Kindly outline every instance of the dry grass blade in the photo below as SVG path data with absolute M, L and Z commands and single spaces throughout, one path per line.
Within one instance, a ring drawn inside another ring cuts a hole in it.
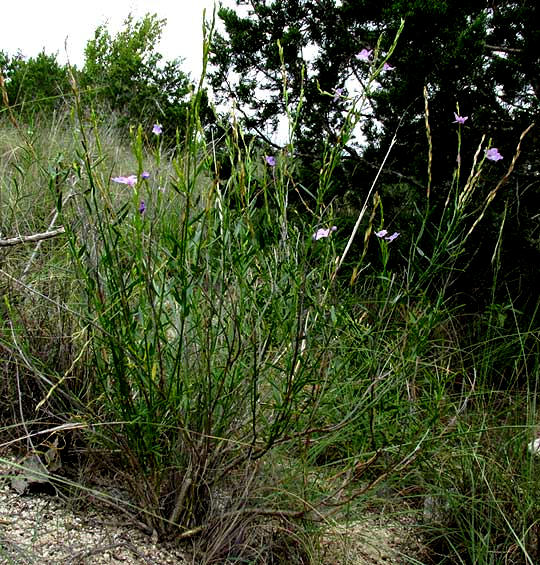
M 486 197 L 483 209 L 481 213 L 475 221 L 467 233 L 464 239 L 465 241 L 469 237 L 479 223 L 483 218 L 487 209 L 497 194 L 500 189 L 508 180 L 514 169 L 516 163 L 521 153 L 521 145 L 524 138 L 530 130 L 534 127 L 535 123 L 531 123 L 521 134 L 515 153 L 507 171 L 492 191 Z

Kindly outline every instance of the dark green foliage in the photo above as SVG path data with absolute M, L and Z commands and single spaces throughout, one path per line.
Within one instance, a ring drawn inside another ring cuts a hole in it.
M 352 203 L 360 206 L 396 130 L 398 140 L 382 172 L 380 192 L 387 216 L 399 230 L 420 222 L 427 205 L 432 209 L 430 219 L 436 223 L 451 188 L 456 159 L 457 125 L 453 124 L 455 111 L 469 119 L 462 128 L 460 157 L 464 183 L 482 135 L 504 155 L 504 160 L 492 165 L 472 204 L 478 207 L 508 169 L 521 132 L 538 118 L 539 107 L 537 6 L 532 0 L 502 3 L 477 0 L 468 3 L 428 0 L 377 2 L 370 0 L 305 0 L 249 0 L 247 10 L 219 9 L 226 33 L 214 41 L 212 85 L 221 100 L 234 99 L 245 114 L 245 125 L 258 133 L 269 130 L 286 111 L 282 94 L 285 71 L 290 106 L 302 99 L 296 143 L 298 170 L 303 184 L 311 188 L 318 180 L 320 165 L 316 158 L 324 145 L 340 143 L 340 132 L 351 98 L 364 91 L 370 102 L 356 131 L 358 135 L 345 145 L 327 201 L 332 199 L 345 210 Z M 525 309 L 529 298 L 536 299 L 525 291 L 535 280 L 540 249 L 537 236 L 540 193 L 538 136 L 534 128 L 523 144 L 518 164 L 464 254 L 459 268 L 468 270 L 459 287 L 473 299 L 490 300 L 493 255 L 501 230 L 511 233 L 499 250 L 502 266 L 496 292 L 507 293 L 506 284 Z M 424 86 L 429 96 L 429 120 L 433 147 L 430 180 L 432 187 L 430 203 L 425 203 L 428 178 Z M 403 18 L 406 25 L 388 61 L 395 69 L 379 72 Z M 361 61 L 355 56 L 363 49 L 373 49 L 371 62 Z M 336 88 L 344 88 L 342 99 L 331 96 Z M 278 40 L 283 48 L 283 66 L 279 57 Z M 433 227 L 428 222 L 426 236 L 433 235 Z M 369 83 L 370 74 L 376 73 L 376 82 Z
M 432 108 L 431 118 L 434 124 L 448 125 L 459 102 L 463 115 L 470 116 L 479 131 L 496 132 L 498 124 L 514 114 L 518 102 L 530 121 L 538 109 L 537 47 L 538 35 L 533 24 L 537 10 L 531 2 L 511 3 L 499 8 L 481 0 L 468 3 L 427 1 L 381 3 L 370 0 L 342 2 L 339 6 L 332 0 L 313 1 L 283 0 L 266 1 L 250 0 L 248 17 L 242 17 L 232 9 L 220 8 L 219 15 L 225 25 L 226 35 L 215 37 L 212 62 L 216 67 L 211 77 L 214 90 L 224 98 L 233 97 L 243 108 L 251 110 L 247 124 L 262 127 L 274 122 L 284 111 L 282 96 L 283 80 L 277 42 L 282 46 L 290 101 L 295 102 L 304 90 L 305 100 L 301 121 L 304 137 L 313 144 L 329 137 L 341 120 L 342 101 L 321 93 L 318 88 L 331 93 L 335 88 L 355 86 L 359 91 L 370 73 L 369 65 L 354 56 L 362 49 L 375 49 L 380 38 L 377 66 L 388 51 L 403 18 L 407 22 L 390 62 L 395 69 L 378 76 L 381 87 L 370 90 L 373 115 L 381 123 L 367 131 L 370 146 L 385 147 L 386 135 L 391 135 L 404 115 L 412 125 L 400 137 L 410 150 L 412 141 L 425 147 L 423 87 L 428 86 Z M 401 158 L 416 173 L 419 168 L 416 158 L 412 163 L 408 155 Z M 227 74 L 231 71 L 238 73 L 234 79 Z M 502 96 L 496 86 L 504 88 Z
M 59 64 L 55 55 L 42 52 L 35 57 L 26 58 L 20 53 L 12 58 L 0 51 L 0 70 L 4 76 L 6 90 L 10 104 L 14 112 L 21 117 L 28 118 L 36 113 L 45 113 L 49 114 L 63 105 L 66 97 L 70 92 L 70 88 L 67 67 Z

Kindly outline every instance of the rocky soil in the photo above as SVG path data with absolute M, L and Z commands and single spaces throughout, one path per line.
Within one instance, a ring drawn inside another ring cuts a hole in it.
M 13 468 L 8 458 L 0 459 L 0 564 L 35 565 L 103 565 L 107 564 L 162 565 L 196 564 L 189 554 L 170 544 L 160 542 L 126 521 L 125 516 L 97 503 L 73 504 L 60 495 L 41 493 L 30 493 L 28 489 L 21 487 L 21 471 Z M 322 565 L 394 565 L 412 563 L 406 556 L 420 556 L 421 545 L 414 535 L 413 528 L 405 523 L 372 515 L 345 526 L 331 526 L 321 540 L 320 559 Z

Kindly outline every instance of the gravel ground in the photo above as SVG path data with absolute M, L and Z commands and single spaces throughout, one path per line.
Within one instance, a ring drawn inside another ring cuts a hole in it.
M 188 562 L 180 552 L 153 543 L 151 538 L 129 524 L 122 523 L 118 516 L 101 509 L 86 510 L 83 514 L 71 509 L 60 498 L 48 495 L 20 495 L 12 491 L 8 485 L 1 487 L 0 498 L 0 564 L 74 565 L 129 564 L 147 564 L 165 565 L 182 564 Z
M 101 506 L 87 505 L 83 509 L 58 496 L 50 494 L 21 494 L 13 488 L 13 468 L 0 459 L 0 565 L 103 565 L 107 564 L 162 565 L 194 565 L 192 558 L 171 545 L 160 543 L 133 525 L 128 523 L 123 515 Z M 348 525 L 329 528 L 321 540 L 320 553 L 321 565 L 394 565 L 412 563 L 405 556 L 421 554 L 421 545 L 414 535 L 412 527 L 403 522 L 386 519 L 380 516 L 370 516 Z
M 12 458 L 5 458 L 3 464 L 0 458 L 0 565 L 106 565 L 114 564 L 155 565 L 181 565 L 193 562 L 176 548 L 157 542 L 134 525 L 126 522 L 125 516 L 102 506 L 85 504 L 84 510 L 53 494 L 37 493 L 19 493 L 14 488 L 13 476 L 17 471 L 7 463 Z
M 322 543 L 323 565 L 411 565 L 412 563 L 421 564 L 420 555 L 424 552 L 420 539 L 415 535 L 414 528 L 405 521 L 399 521 L 378 516 L 367 516 L 361 520 L 332 528 L 324 535 Z

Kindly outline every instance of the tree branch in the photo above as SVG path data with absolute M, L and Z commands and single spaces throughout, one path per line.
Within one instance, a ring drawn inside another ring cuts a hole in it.
M 518 48 L 514 48 L 508 47 L 500 46 L 488 45 L 487 43 L 484 47 L 488 50 L 494 52 L 498 52 L 496 51 L 507 53 L 522 53 L 523 50 Z
M 54 237 L 61 234 L 65 233 L 65 228 L 62 226 L 54 230 L 49 231 L 42 233 L 33 234 L 28 236 L 21 236 L 5 239 L 0 239 L 0 247 L 7 247 L 16 245 L 20 244 L 37 242 Z

